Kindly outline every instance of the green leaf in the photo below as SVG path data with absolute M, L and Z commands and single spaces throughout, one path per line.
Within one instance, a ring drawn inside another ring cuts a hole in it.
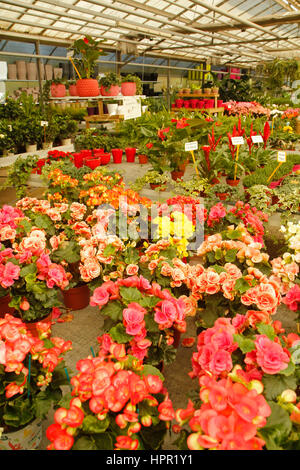
M 73 240 L 69 241 L 66 241 L 60 244 L 59 248 L 52 253 L 53 261 L 60 262 L 64 260 L 65 261 L 69 263 L 75 263 L 79 261 L 80 261 L 80 248 L 78 244 Z
M 287 367 L 279 372 L 279 374 L 287 376 L 289 376 L 293 374 L 294 374 L 295 370 L 295 364 L 291 361 L 290 361 Z
M 212 268 L 216 273 L 220 274 L 222 272 L 226 272 L 226 270 L 221 266 L 215 264 L 215 265 L 210 266 L 210 268 Z
M 227 232 L 226 233 L 227 237 L 232 240 L 239 239 L 240 239 L 240 238 L 242 234 L 240 230 L 236 229 L 235 230 L 231 230 Z
M 148 333 L 154 333 L 159 332 L 159 327 L 157 323 L 154 319 L 152 315 L 148 314 L 144 316 L 145 326 Z
M 35 226 L 41 229 L 44 229 L 50 236 L 54 235 L 56 231 L 55 228 L 54 224 L 48 216 L 44 214 L 39 214 L 35 216 L 33 221 Z
M 266 336 L 271 340 L 273 341 L 275 337 L 275 332 L 273 327 L 269 324 L 260 323 L 256 325 L 256 326 L 259 333 Z
M 229 263 L 233 263 L 236 259 L 236 255 L 238 251 L 237 249 L 231 249 L 227 251 L 225 257 L 225 261 Z
M 236 291 L 237 291 L 241 294 L 244 294 L 250 287 L 250 286 L 246 280 L 242 277 L 238 279 L 237 279 L 234 287 Z
M 160 303 L 161 299 L 155 296 L 146 296 L 148 297 L 143 297 L 139 302 L 140 305 L 145 308 L 152 308 L 156 306 L 159 301 Z
M 88 434 L 96 434 L 105 432 L 109 425 L 109 418 L 105 418 L 104 420 L 100 420 L 95 416 L 91 415 L 87 415 L 84 419 L 81 427 L 83 432 L 87 433 Z
M 163 444 L 165 435 L 167 430 L 166 426 L 166 422 L 160 421 L 158 425 L 154 426 L 149 427 L 151 428 L 143 427 L 141 428 L 140 434 L 146 450 L 156 450 L 160 449 L 161 445 Z
M 216 249 L 214 253 L 215 253 L 215 258 L 216 260 L 220 260 L 222 257 L 223 256 L 222 251 L 219 247 L 218 249 Z
M 99 435 L 93 436 L 98 450 L 112 450 L 114 449 L 113 438 L 111 433 L 107 432 L 104 433 Z
M 107 245 L 103 251 L 103 255 L 104 257 L 108 257 L 115 254 L 116 250 L 116 246 L 115 248 L 114 246 L 110 244 L 111 245 Z
M 264 393 L 267 400 L 273 400 L 277 398 L 284 390 L 289 389 L 295 390 L 297 386 L 297 379 L 293 376 L 286 376 L 282 374 L 271 375 L 265 374 L 262 379 L 262 382 L 264 386 Z
M 189 434 L 187 430 L 183 429 L 180 433 L 178 438 L 171 444 L 175 445 L 179 450 L 189 450 L 188 446 L 187 445 L 187 438 Z
M 127 343 L 132 340 L 132 336 L 127 334 L 124 326 L 122 323 L 118 323 L 117 325 L 110 329 L 108 333 L 109 333 L 113 340 L 114 341 L 115 341 L 119 344 L 123 344 Z
M 20 271 L 20 276 L 24 278 L 30 274 L 36 274 L 37 270 L 37 268 L 35 264 L 31 264 L 24 266 Z
M 233 337 L 235 342 L 237 342 L 239 347 L 244 354 L 248 352 L 250 352 L 255 349 L 255 345 L 254 341 L 241 335 L 237 334 L 236 333 Z
M 267 419 L 266 425 L 261 430 L 260 428 L 260 433 L 266 442 L 266 446 L 268 450 L 279 450 L 284 449 L 283 444 L 287 439 L 292 429 L 292 423 L 289 417 L 289 413 L 281 407 L 281 406 L 274 402 L 270 402 L 271 414 Z
M 159 370 L 155 367 L 149 364 L 145 364 L 143 368 L 140 373 L 141 373 L 142 376 L 152 375 L 156 375 L 157 376 L 163 381 L 164 381 L 164 377 Z
M 140 291 L 135 287 L 128 287 L 120 286 L 120 293 L 125 302 L 129 303 L 134 302 L 139 302 L 143 297 Z
M 122 313 L 123 311 L 121 304 L 119 301 L 113 301 L 102 307 L 100 311 L 101 315 L 107 316 L 111 318 L 114 322 L 121 321 L 122 321 L 123 317 Z
M 139 253 L 137 249 L 135 248 L 128 248 L 126 251 L 125 255 L 124 260 L 126 264 L 137 264 L 139 260 Z
M 98 450 L 97 446 L 94 439 L 90 436 L 81 436 L 80 438 L 76 440 L 75 444 L 72 446 L 72 450 L 82 450 L 86 451 L 93 450 Z

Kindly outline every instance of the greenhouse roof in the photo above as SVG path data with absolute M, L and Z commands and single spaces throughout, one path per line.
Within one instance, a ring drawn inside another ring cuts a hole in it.
M 276 56 L 300 57 L 300 37 L 299 33 L 300 11 L 300 0 L 176 0 L 120 0 L 116 1 L 102 0 L 9 0 L 4 2 L 0 1 L 0 37 L 11 40 L 34 41 L 67 46 L 76 39 L 88 34 L 97 39 L 105 39 L 105 48 L 115 51 L 119 50 L 129 57 L 147 56 L 195 63 L 206 61 L 219 65 L 234 64 L 250 67 L 262 61 L 272 60 Z

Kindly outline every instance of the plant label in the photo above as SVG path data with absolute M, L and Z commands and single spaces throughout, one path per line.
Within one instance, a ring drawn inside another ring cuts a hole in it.
M 251 135 L 252 142 L 255 143 L 263 143 L 263 139 L 261 135 L 253 135 L 252 137 Z
M 277 161 L 281 163 L 286 162 L 286 152 L 282 151 L 278 151 L 277 154 Z
M 198 148 L 198 142 L 196 141 L 192 141 L 194 142 L 189 142 L 185 143 L 185 151 L 190 151 L 197 150 Z
M 40 125 L 43 127 L 47 127 L 48 125 L 48 121 L 41 121 Z
M 11 131 L 12 131 L 12 125 L 9 124 L 8 126 L 8 130 Z
M 244 138 L 241 136 L 237 136 L 239 137 L 232 137 L 231 139 L 232 145 L 243 145 L 244 143 Z
M 74 53 L 74 51 L 68 51 L 66 57 L 70 59 L 71 58 L 73 57 Z

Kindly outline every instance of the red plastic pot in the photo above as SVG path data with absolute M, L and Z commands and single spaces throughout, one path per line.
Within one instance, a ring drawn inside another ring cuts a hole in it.
M 176 107 L 178 108 L 182 108 L 184 101 L 183 99 L 176 99 L 175 102 Z
M 217 100 L 217 107 L 223 107 L 223 100 Z
M 184 108 L 189 108 L 190 106 L 190 100 L 185 100 L 183 104 Z
M 82 154 L 80 153 L 75 153 L 73 154 L 74 160 L 74 164 L 76 168 L 79 168 L 83 166 L 83 158 L 84 158 Z
M 146 164 L 148 163 L 148 159 L 147 155 L 140 154 L 138 155 L 139 161 L 139 163 L 142 164 Z
M 121 84 L 121 92 L 123 96 L 134 96 L 136 93 L 136 83 L 134 82 L 125 82 Z
M 191 99 L 190 101 L 190 105 L 192 109 L 195 109 L 197 107 L 198 99 Z
M 136 149 L 137 148 L 125 148 L 126 159 L 128 163 L 129 162 L 133 163 L 135 161 Z
M 70 96 L 78 96 L 78 93 L 76 85 L 70 85 L 69 88 L 69 92 Z
M 92 150 L 81 150 L 81 152 L 80 152 L 83 157 L 87 157 L 92 156 Z
M 233 187 L 238 185 L 240 180 L 238 179 L 234 180 L 230 179 L 226 179 L 227 184 L 231 186 L 233 186 Z
M 101 158 L 86 158 L 85 161 L 85 165 L 91 168 L 92 169 L 94 169 L 101 165 Z
M 197 108 L 201 109 L 204 108 L 204 100 L 198 100 L 197 107 Z
M 109 163 L 110 161 L 111 154 L 109 153 L 103 153 L 101 156 L 101 165 L 105 165 Z
M 90 293 L 89 288 L 86 284 L 81 286 L 75 287 L 62 292 L 65 306 L 70 309 L 73 310 L 80 310 L 85 308 L 89 305 L 90 297 Z
M 159 187 L 159 189 L 161 192 L 166 191 L 166 186 L 163 186 L 159 184 L 151 183 L 150 182 L 150 186 L 152 190 L 154 190 Z
M 100 94 L 103 96 L 115 96 L 119 95 L 120 91 L 120 87 L 117 85 L 112 85 L 111 87 L 107 88 L 106 88 L 102 86 L 100 88 Z
M 227 193 L 216 193 L 216 194 L 219 198 L 221 200 L 226 200 L 228 198 L 229 194 Z
M 53 97 L 65 97 L 66 95 L 66 88 L 64 84 L 58 84 L 52 83 L 50 89 L 52 98 Z
M 122 149 L 112 149 L 111 151 L 113 158 L 113 162 L 117 164 L 118 164 L 122 163 L 122 159 L 123 151 Z
M 81 80 L 77 80 L 76 85 L 78 96 L 82 97 L 97 96 L 99 95 L 99 88 L 98 81 L 95 79 L 79 79 Z
M 184 175 L 184 171 L 172 171 L 171 174 L 172 179 L 176 181 L 176 180 L 181 179 L 182 179 L 183 175 Z

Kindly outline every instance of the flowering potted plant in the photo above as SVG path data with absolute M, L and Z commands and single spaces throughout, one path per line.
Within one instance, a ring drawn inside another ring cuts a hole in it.
M 119 95 L 120 91 L 120 87 L 121 81 L 120 77 L 115 73 L 113 72 L 108 72 L 104 76 L 100 78 L 99 82 L 101 95 L 106 96 L 115 96 Z
M 70 378 L 73 389 L 71 395 L 63 397 L 62 406 L 54 413 L 54 423 L 47 428 L 46 435 L 50 443 L 47 450 L 156 450 L 161 448 L 166 433 L 175 414 L 171 401 L 168 396 L 167 390 L 163 387 L 163 377 L 157 369 L 148 365 L 144 365 L 134 357 L 126 354 L 125 345 L 112 340 L 109 334 L 105 334 L 99 338 L 100 348 L 98 356 L 90 356 L 77 362 L 78 374 Z
M 0 320 L 0 328 L 1 350 L 0 358 L 1 396 L 0 421 L 1 430 L 0 437 L 0 450 L 32 450 L 37 449 L 41 441 L 42 433 L 41 425 L 51 407 L 57 405 L 62 396 L 61 386 L 67 385 L 67 377 L 64 371 L 64 363 L 63 354 L 71 349 L 71 342 L 58 337 L 50 338 L 49 324 L 45 326 L 41 324 L 38 326 L 39 338 L 32 336 L 22 321 L 16 317 L 6 314 L 4 318 Z
M 128 75 L 121 77 L 121 92 L 123 96 L 133 96 L 137 94 L 138 95 L 142 94 L 142 86 L 141 79 L 135 75 L 129 74 Z
M 154 170 L 148 170 L 145 175 L 141 177 L 136 179 L 135 182 L 131 184 L 131 188 L 135 191 L 139 191 L 143 188 L 148 184 L 150 185 L 151 189 L 156 189 L 159 191 L 163 191 L 166 189 L 166 185 L 171 181 L 169 175 L 165 173 L 163 174 L 160 173 Z
M 79 96 L 99 96 L 99 88 L 98 81 L 92 78 L 98 57 L 105 54 L 99 45 L 104 41 L 97 41 L 87 34 L 86 36 L 75 41 L 74 42 L 70 49 L 75 55 L 74 61 L 80 73 L 80 77 L 76 84 L 76 88 Z
M 140 275 L 134 274 L 127 278 L 119 279 L 115 282 L 111 281 L 106 282 L 95 289 L 91 298 L 90 305 L 99 307 L 101 314 L 106 318 L 105 329 L 110 335 L 114 341 L 125 344 L 128 353 L 149 364 L 159 366 L 163 361 L 166 365 L 174 360 L 177 351 L 172 347 L 173 339 L 171 327 L 185 332 L 185 305 L 182 299 L 177 299 L 166 289 L 161 289 L 160 285 L 155 283 L 151 285 L 147 279 Z M 132 265 L 129 272 L 137 273 L 138 265 Z

